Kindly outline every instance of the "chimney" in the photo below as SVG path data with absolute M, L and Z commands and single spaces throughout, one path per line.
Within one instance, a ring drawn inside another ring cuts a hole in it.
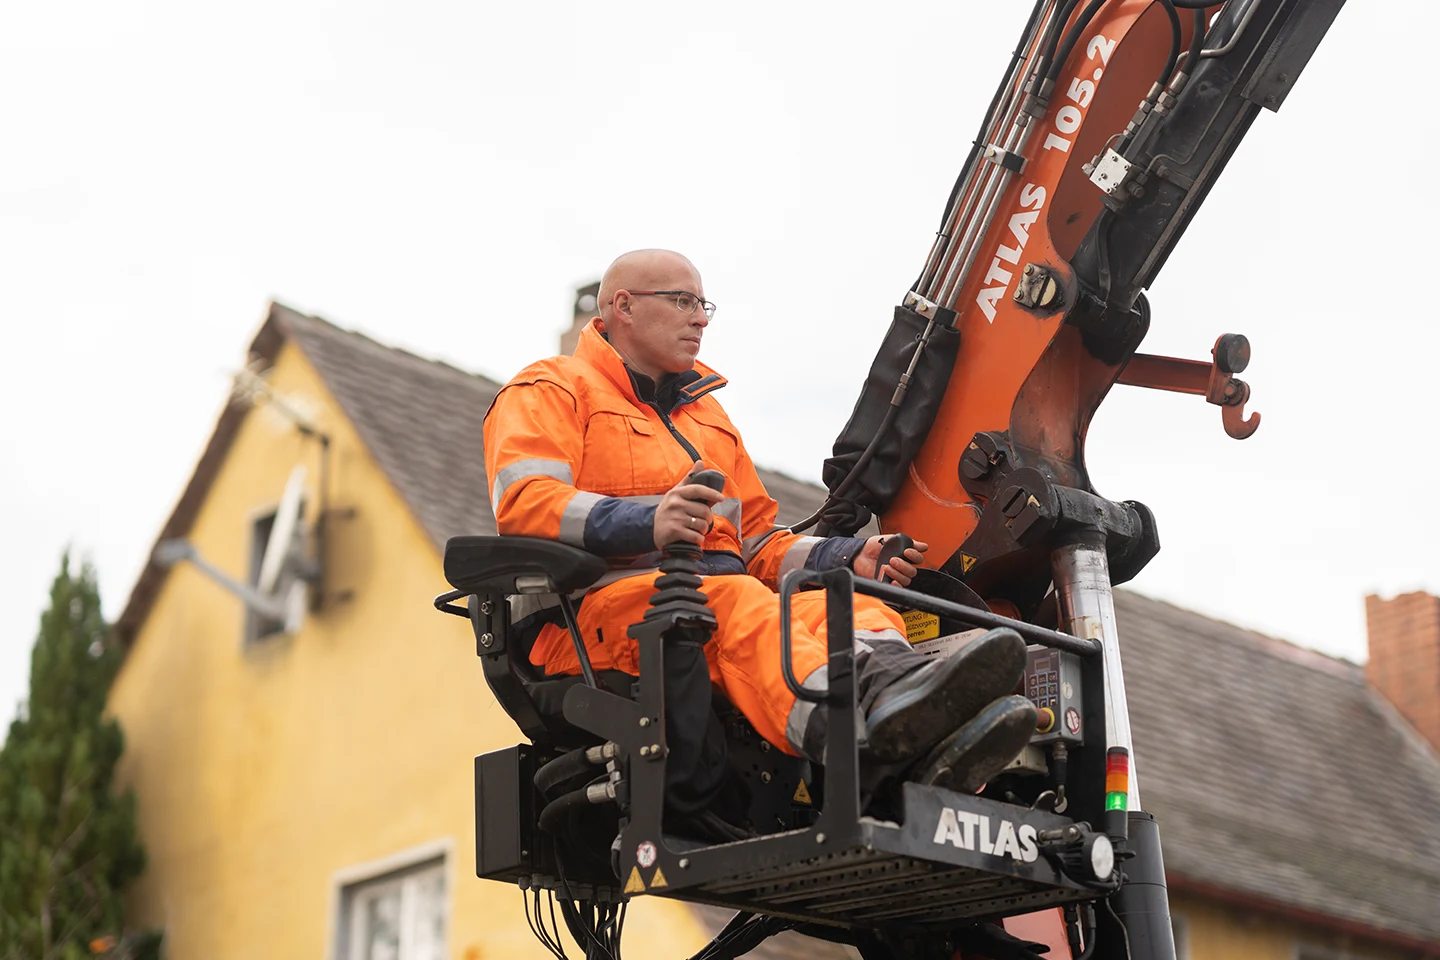
M 1366 670 L 1367 678 L 1421 734 L 1440 750 L 1440 598 L 1420 591 L 1385 600 L 1371 594 L 1365 599 L 1369 652 Z
M 562 334 L 560 345 L 560 354 L 571 356 L 576 348 L 580 333 L 589 320 L 598 314 L 598 305 L 599 281 L 577 287 L 574 305 L 574 316 L 572 326 L 566 333 Z

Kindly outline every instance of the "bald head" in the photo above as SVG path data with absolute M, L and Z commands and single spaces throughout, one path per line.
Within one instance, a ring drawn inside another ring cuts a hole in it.
M 695 301 L 705 299 L 700 273 L 686 257 L 672 250 L 646 249 L 622 254 L 605 270 L 598 297 L 598 311 L 609 343 L 631 369 L 655 379 L 693 369 L 708 318 Z M 677 291 L 692 295 L 690 299 L 675 295 L 654 296 L 655 291 Z
M 609 325 L 614 311 L 613 298 L 617 290 L 683 289 L 703 295 L 699 272 L 690 260 L 678 252 L 661 249 L 641 249 L 622 254 L 612 262 L 603 275 L 598 296 L 598 308 L 601 318 Z

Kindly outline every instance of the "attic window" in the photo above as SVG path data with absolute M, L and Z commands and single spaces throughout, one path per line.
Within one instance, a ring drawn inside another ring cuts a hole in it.
M 262 563 L 277 514 L 272 512 L 253 521 L 251 529 L 248 583 L 252 586 L 258 585 Z M 284 625 L 281 620 L 268 618 L 246 605 L 244 641 L 247 645 L 265 640 L 283 631 Z

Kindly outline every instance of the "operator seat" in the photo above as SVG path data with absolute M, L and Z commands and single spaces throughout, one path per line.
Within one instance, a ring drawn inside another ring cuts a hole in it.
M 609 567 L 601 557 L 553 540 L 513 536 L 457 536 L 446 542 L 443 571 L 453 590 L 435 599 L 437 609 L 470 619 L 486 681 L 504 710 L 544 753 L 598 745 L 602 739 L 568 721 L 563 712 L 566 694 L 593 675 L 596 688 L 630 701 L 638 701 L 642 682 L 668 688 L 665 677 L 641 678 L 618 670 L 592 670 L 568 595 L 594 584 Z M 696 787 L 721 819 L 691 810 L 686 794 L 666 793 L 677 809 L 676 829 L 699 830 L 699 836 L 714 839 L 716 828 L 733 840 L 737 824 L 750 823 L 764 830 L 785 829 L 811 818 L 824 793 L 806 761 L 774 749 L 706 677 L 702 684 L 710 689 L 710 710 L 699 728 L 670 732 L 673 763 L 683 756 L 693 757 L 692 780 L 683 765 L 675 767 L 671 785 L 701 783 L 709 787 Z M 509 598 L 539 594 L 556 596 L 581 664 L 581 675 L 548 677 L 529 660 L 536 632 L 512 628 Z M 800 810 L 791 801 L 803 782 L 810 785 L 799 794 L 811 797 Z M 453 602 L 468 597 L 466 608 Z

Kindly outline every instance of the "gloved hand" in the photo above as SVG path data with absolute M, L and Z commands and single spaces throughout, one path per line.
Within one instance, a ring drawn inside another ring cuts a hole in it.
M 903 559 L 897 557 L 888 564 L 886 574 L 899 586 L 908 586 L 917 572 L 917 565 L 923 561 L 923 553 L 928 550 L 928 544 L 917 541 L 914 547 L 906 551 Z M 861 550 L 854 556 L 851 566 L 857 576 L 867 579 L 877 579 L 877 561 L 889 536 L 881 535 L 868 538 Z
M 968 960 L 1045 960 L 1043 954 L 1048 953 L 1050 948 L 1046 944 L 1019 939 L 1008 933 L 1002 926 L 991 923 L 982 923 L 957 930 L 956 935 L 961 957 Z

